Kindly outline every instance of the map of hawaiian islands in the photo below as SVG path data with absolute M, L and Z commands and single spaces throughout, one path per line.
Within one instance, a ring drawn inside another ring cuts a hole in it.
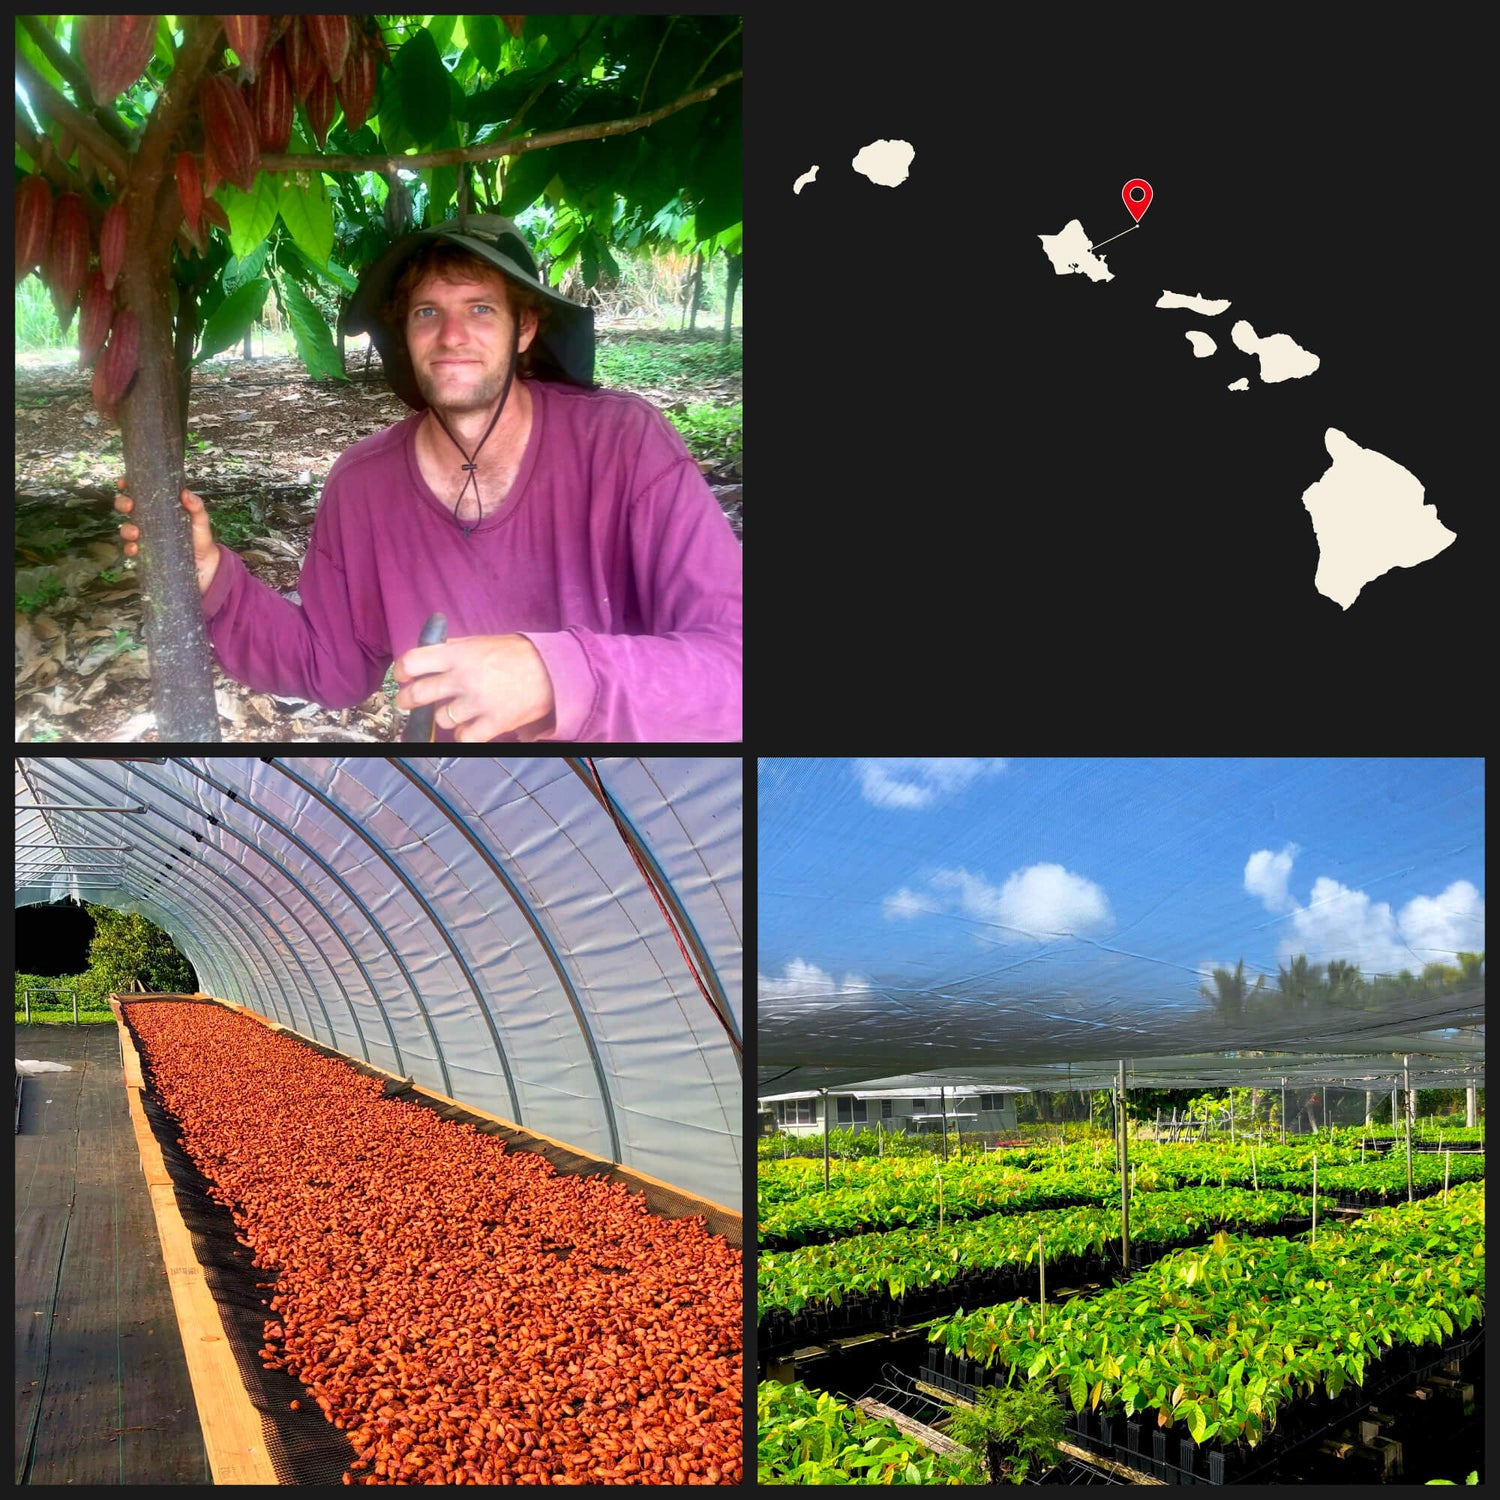
M 1333 463 L 1303 494 L 1303 504 L 1309 513 L 1320 548 L 1314 587 L 1347 611 L 1365 585 L 1393 568 L 1417 566 L 1446 548 L 1457 536 L 1439 522 L 1435 506 L 1423 503 L 1424 486 L 1409 470 L 1377 451 L 1360 446 L 1341 431 L 1329 427 L 1323 440 Z M 1247 320 L 1235 321 L 1228 336 L 1238 350 L 1258 357 L 1260 380 L 1266 384 L 1308 377 L 1319 369 L 1320 359 L 1283 332 L 1260 336 Z M 1114 280 L 1103 255 L 1098 253 L 1076 218 L 1056 234 L 1038 236 L 1057 275 L 1081 274 L 1098 283 Z M 1228 300 L 1164 291 L 1154 306 L 1164 309 L 1186 309 L 1205 317 L 1216 317 L 1231 306 Z M 1197 328 L 1186 333 L 1194 358 L 1208 358 L 1218 350 L 1215 340 L 1206 332 Z M 1232 391 L 1248 390 L 1250 381 L 1242 377 L 1227 386 Z

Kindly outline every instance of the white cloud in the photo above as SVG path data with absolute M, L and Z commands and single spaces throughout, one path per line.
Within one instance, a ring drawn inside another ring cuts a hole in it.
M 1417 974 L 1429 962 L 1454 963 L 1457 951 L 1483 951 L 1484 901 L 1475 887 L 1467 881 L 1456 881 L 1437 897 L 1416 896 L 1396 914 L 1388 902 L 1374 902 L 1365 892 L 1351 889 L 1330 877 L 1321 876 L 1314 882 L 1307 907 L 1293 903 L 1288 936 L 1277 948 L 1282 961 L 1302 952 L 1313 962 L 1324 963 L 1337 958 L 1353 962 L 1366 974 L 1398 972 L 1405 969 Z
M 872 987 L 869 978 L 850 973 L 845 975 L 842 982 L 836 982 L 832 974 L 797 957 L 784 965 L 782 976 L 777 978 L 757 973 L 757 993 L 760 998 L 800 998 L 867 990 Z
M 923 912 L 953 913 L 997 927 L 998 942 L 1044 942 L 1062 934 L 1085 936 L 1112 926 L 1113 918 L 1107 897 L 1099 885 L 1056 864 L 1044 863 L 1016 871 L 999 887 L 965 869 L 938 869 L 927 876 L 928 894 L 904 887 L 885 899 L 886 917 L 911 917 Z
M 1481 952 L 1484 946 L 1484 899 L 1470 882 L 1461 880 L 1452 884 L 1436 898 L 1416 897 L 1401 909 L 1399 920 L 1402 936 L 1422 961 L 1453 963 L 1458 951 Z
M 1287 885 L 1293 862 L 1299 850 L 1297 845 L 1288 843 L 1278 855 L 1264 849 L 1254 852 L 1247 862 L 1244 873 L 1244 889 L 1262 900 L 1267 909 L 1273 912 L 1287 911 L 1297 903 L 1288 895 Z
M 960 793 L 978 778 L 1002 772 L 1008 762 L 998 758 L 858 758 L 853 765 L 865 799 L 877 807 L 907 810 L 924 810 L 939 800 Z

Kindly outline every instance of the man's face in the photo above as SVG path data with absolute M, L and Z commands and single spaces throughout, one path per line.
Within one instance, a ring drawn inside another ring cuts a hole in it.
M 475 272 L 473 279 L 451 281 L 429 274 L 413 290 L 407 311 L 406 334 L 412 366 L 420 390 L 430 405 L 444 413 L 485 410 L 499 398 L 508 372 L 513 321 L 503 279 L 497 271 Z M 517 351 L 527 349 L 535 333 L 535 314 L 523 313 Z

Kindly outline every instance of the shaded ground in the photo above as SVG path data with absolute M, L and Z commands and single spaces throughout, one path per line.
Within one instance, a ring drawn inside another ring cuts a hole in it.
M 59 364 L 18 357 L 16 372 L 16 741 L 154 741 L 155 734 L 134 567 L 121 553 L 112 501 L 124 469 L 119 431 L 97 416 L 90 397 L 89 376 L 72 361 Z M 207 500 L 217 538 L 241 554 L 253 574 L 284 594 L 294 591 L 323 482 L 336 457 L 352 443 L 405 417 L 408 408 L 385 385 L 378 356 L 367 364 L 363 338 L 347 345 L 348 383 L 312 380 L 296 358 L 217 358 L 200 367 L 193 380 L 185 483 Z M 302 700 L 254 692 L 215 671 L 221 735 L 227 741 L 391 741 L 398 732 L 393 680 L 358 707 L 334 712 Z M 720 375 L 697 384 L 633 388 L 667 410 L 676 403 L 739 401 L 740 380 Z M 737 534 L 743 534 L 739 467 L 700 456 L 702 466 Z M 674 343 L 680 336 L 620 329 L 600 331 L 600 343 L 638 337 Z

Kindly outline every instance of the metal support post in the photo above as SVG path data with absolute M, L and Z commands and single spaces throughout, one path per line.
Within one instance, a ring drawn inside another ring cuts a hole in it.
M 1128 1128 L 1126 1123 L 1125 1094 L 1125 1066 L 1122 1059 L 1119 1064 L 1118 1096 L 1119 1100 L 1121 1173 L 1122 1233 L 1122 1262 L 1123 1274 L 1129 1275 L 1129 1225 Z

